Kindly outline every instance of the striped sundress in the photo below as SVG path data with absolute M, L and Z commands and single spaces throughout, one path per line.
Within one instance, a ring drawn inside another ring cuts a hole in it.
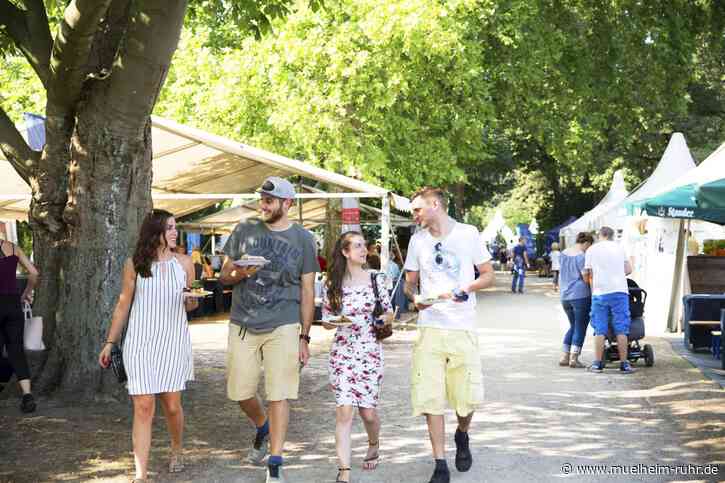
M 134 298 L 129 316 L 128 327 L 123 349 L 123 359 L 128 379 L 127 387 L 130 395 L 154 394 L 184 390 L 187 381 L 193 380 L 194 375 L 191 339 L 183 299 L 183 289 L 186 285 L 186 273 L 176 257 L 172 257 L 169 261 L 153 262 L 151 268 L 152 277 L 146 278 L 137 275 Z

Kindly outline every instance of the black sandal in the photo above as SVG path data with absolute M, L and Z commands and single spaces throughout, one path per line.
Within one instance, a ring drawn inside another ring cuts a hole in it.
M 350 480 L 342 480 L 341 477 L 341 473 L 344 471 L 351 471 L 351 467 L 338 467 L 338 472 L 337 474 L 335 483 L 350 483 Z

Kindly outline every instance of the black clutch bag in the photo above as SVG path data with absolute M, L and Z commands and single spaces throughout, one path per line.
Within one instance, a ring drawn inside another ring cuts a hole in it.
M 110 364 L 113 371 L 119 383 L 122 384 L 127 381 L 127 376 L 124 365 L 122 353 L 121 349 L 117 345 L 113 345 L 111 352 L 111 357 Z

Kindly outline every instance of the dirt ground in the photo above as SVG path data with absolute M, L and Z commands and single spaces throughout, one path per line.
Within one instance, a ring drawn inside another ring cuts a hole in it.
M 720 464 L 720 477 L 649 477 L 641 481 L 725 481 L 725 392 L 672 350 L 668 340 L 650 337 L 646 341 L 654 346 L 657 360 L 653 368 L 641 368 L 632 376 L 622 376 L 613 368 L 599 375 L 556 366 L 564 323 L 556 295 L 548 289 L 550 281 L 530 277 L 526 295 L 510 294 L 505 275 L 499 275 L 497 288 L 479 296 L 478 323 L 487 402 L 475 416 L 471 435 L 475 462 L 471 472 L 464 474 L 453 471 L 452 482 L 561 481 L 563 464 Z M 40 398 L 37 413 L 21 416 L 15 399 L 0 399 L 0 482 L 73 481 L 125 482 L 132 475 L 131 430 L 131 405 L 127 397 L 80 404 L 57 398 Z M 151 460 L 151 479 L 165 482 L 222 482 L 263 483 L 264 468 L 244 465 L 241 461 L 251 443 L 254 429 L 241 418 L 238 407 L 226 399 L 224 373 L 227 326 L 224 319 L 194 322 L 191 327 L 195 357 L 196 379 L 184 394 L 187 471 L 173 476 L 166 471 L 168 438 L 159 407 L 155 421 Z M 416 331 L 399 331 L 385 343 L 385 378 L 380 409 L 383 421 L 380 468 L 374 473 L 360 471 L 367 438 L 358 419 L 353 430 L 353 482 L 427 482 L 433 469 L 424 419 L 410 416 L 409 395 L 410 357 Z M 303 371 L 300 398 L 293 403 L 285 459 L 289 482 L 333 482 L 335 474 L 334 399 L 327 387 L 327 352 L 333 333 L 314 326 L 311 364 Z M 630 477 L 579 475 L 573 481 L 635 481 Z M 583 358 L 591 361 L 588 339 Z M 448 458 L 452 467 L 453 450 L 449 441 Z M 452 429 L 453 414 L 446 419 Z

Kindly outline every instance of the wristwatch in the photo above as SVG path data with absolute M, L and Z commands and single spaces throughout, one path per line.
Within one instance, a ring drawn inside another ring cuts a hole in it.
M 311 337 L 308 335 L 304 334 L 300 334 L 299 337 L 300 340 L 304 340 L 309 344 L 311 341 Z

